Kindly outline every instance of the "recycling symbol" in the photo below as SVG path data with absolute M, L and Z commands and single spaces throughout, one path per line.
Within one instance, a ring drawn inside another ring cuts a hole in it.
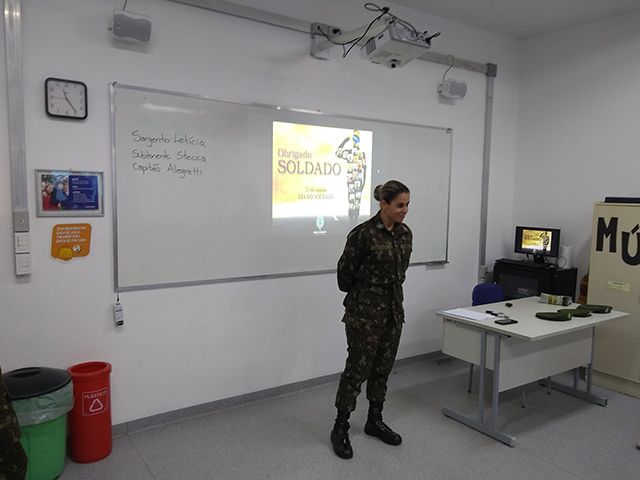
M 89 412 L 95 413 L 100 411 L 104 409 L 104 405 L 102 403 L 99 399 L 95 399 L 92 403 L 89 408 Z
M 83 392 L 82 399 L 82 414 L 85 416 L 96 415 L 107 411 L 109 402 L 108 389 L 104 387 L 103 389 L 89 392 Z

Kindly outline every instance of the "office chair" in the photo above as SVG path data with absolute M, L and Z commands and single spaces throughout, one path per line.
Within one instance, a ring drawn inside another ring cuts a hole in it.
M 472 292 L 472 304 L 473 306 L 497 302 L 504 301 L 505 299 L 503 290 L 500 285 L 491 283 L 483 283 L 475 286 Z

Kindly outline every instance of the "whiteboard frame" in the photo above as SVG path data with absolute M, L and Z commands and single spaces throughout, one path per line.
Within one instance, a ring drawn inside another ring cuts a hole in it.
M 153 289 L 235 282 L 276 278 L 284 278 L 335 273 L 336 269 L 317 270 L 219 278 L 127 286 L 119 286 L 118 217 L 116 127 L 116 116 L 115 93 L 116 88 L 211 101 L 250 107 L 256 107 L 288 112 L 315 115 L 322 117 L 371 122 L 399 126 L 417 127 L 442 131 L 451 135 L 449 151 L 447 193 L 446 206 L 444 260 L 410 262 L 410 266 L 425 265 L 425 266 L 442 265 L 449 263 L 449 243 L 450 205 L 453 129 L 449 127 L 440 127 L 372 118 L 368 118 L 292 107 L 285 107 L 261 103 L 233 101 L 205 95 L 194 94 L 123 84 L 113 81 L 110 85 L 111 146 L 112 168 L 112 184 L 114 271 L 114 291 L 119 292 L 152 290 Z

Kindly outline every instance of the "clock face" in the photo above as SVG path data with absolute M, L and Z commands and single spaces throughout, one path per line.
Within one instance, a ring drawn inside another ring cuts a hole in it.
M 87 119 L 87 87 L 83 82 L 67 80 L 56 78 L 48 78 L 45 80 L 46 110 L 47 114 L 54 117 L 60 117 L 79 120 Z

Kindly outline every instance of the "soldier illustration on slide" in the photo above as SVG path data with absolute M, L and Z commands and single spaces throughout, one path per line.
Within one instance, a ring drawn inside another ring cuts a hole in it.
M 354 130 L 352 135 L 344 139 L 336 151 L 335 155 L 339 158 L 346 160 L 347 164 L 347 182 L 349 209 L 348 214 L 351 225 L 357 224 L 358 220 L 362 195 L 366 179 L 366 157 L 364 152 L 360 150 L 360 135 L 358 130 Z
M 542 241 L 542 246 L 543 246 L 542 250 L 545 252 L 549 249 L 550 239 L 549 233 L 547 232 L 543 232 L 540 234 L 540 238 Z

